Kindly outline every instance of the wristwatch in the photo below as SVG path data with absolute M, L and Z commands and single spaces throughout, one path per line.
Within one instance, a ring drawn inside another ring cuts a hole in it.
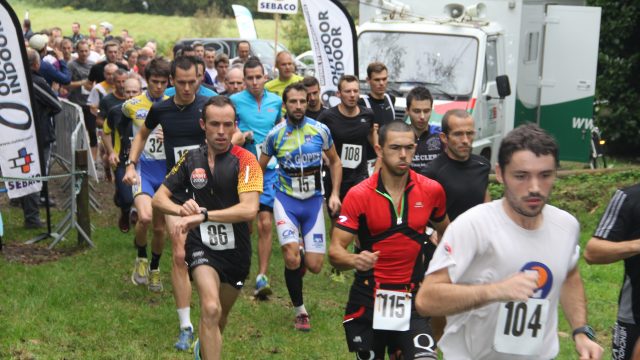
M 208 210 L 206 208 L 202 207 L 201 209 L 200 207 L 201 213 L 204 217 L 203 221 L 201 222 L 203 223 L 207 221 L 208 219 Z
M 133 164 L 135 167 L 137 164 L 137 162 L 130 159 L 127 159 L 125 162 L 125 166 L 127 166 L 131 164 Z
M 573 330 L 572 336 L 575 341 L 575 336 L 578 334 L 585 334 L 590 340 L 594 341 L 596 340 L 596 336 L 595 332 L 592 327 L 588 325 L 584 325 Z

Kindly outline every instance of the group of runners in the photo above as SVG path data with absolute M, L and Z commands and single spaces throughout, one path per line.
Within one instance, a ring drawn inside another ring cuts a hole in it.
M 354 270 L 343 322 L 348 349 L 359 359 L 436 359 L 439 348 L 447 359 L 551 359 L 558 355 L 557 310 L 559 302 L 572 328 L 576 349 L 581 359 L 599 359 L 603 352 L 587 322 L 585 293 L 577 265 L 579 257 L 579 224 L 572 215 L 547 203 L 558 168 L 558 148 L 553 138 L 535 125 L 520 126 L 505 136 L 499 150 L 496 177 L 504 186 L 504 197 L 492 202 L 487 190 L 490 161 L 471 153 L 475 130 L 473 118 L 464 108 L 447 111 L 438 128 L 429 124 L 434 100 L 428 89 L 416 86 L 407 96 L 407 120 L 396 120 L 395 99 L 386 92 L 388 68 L 375 62 L 366 69 L 370 93 L 361 96 L 359 78 L 343 74 L 338 83 L 339 105 L 326 109 L 320 100 L 320 86 L 316 78 L 295 76 L 291 55 L 283 51 L 275 57 L 279 76 L 268 82 L 263 64 L 256 58 L 247 58 L 241 67 L 245 89 L 230 95 L 202 95 L 202 75 L 196 57 L 178 56 L 171 63 L 156 58 L 145 67 L 146 90 L 142 91 L 138 79 L 126 79 L 121 87 L 128 100 L 105 109 L 108 127 L 118 130 L 120 153 L 113 162 L 123 163 L 122 183 L 131 186 L 138 215 L 134 238 L 137 253 L 131 280 L 154 291 L 163 291 L 159 267 L 166 228 L 172 243 L 171 278 L 180 327 L 176 349 L 187 350 L 193 346 L 196 358 L 219 359 L 222 352 L 222 334 L 232 307 L 250 274 L 251 230 L 256 223 L 258 264 L 254 295 L 265 300 L 273 293 L 268 277 L 272 227 L 276 231 L 285 265 L 284 277 L 294 311 L 294 329 L 310 331 L 310 316 L 303 302 L 303 278 L 307 271 L 320 273 L 328 247 L 329 262 L 338 271 Z M 587 261 L 610 262 L 638 255 L 638 231 L 638 187 L 616 194 L 587 249 Z M 630 359 L 640 320 L 634 285 L 638 282 L 637 260 L 629 260 L 616 333 L 625 339 L 623 348 L 614 344 L 614 353 L 625 353 L 619 359 Z M 190 315 L 192 280 L 201 301 L 197 341 Z M 152 229 L 151 262 L 147 253 L 147 232 Z M 331 234 L 325 232 L 325 208 L 332 222 Z M 166 96 L 168 83 L 175 89 Z

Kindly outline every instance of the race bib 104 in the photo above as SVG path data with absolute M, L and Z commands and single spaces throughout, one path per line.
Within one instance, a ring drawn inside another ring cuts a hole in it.
M 220 223 L 208 221 L 200 224 L 200 233 L 203 244 L 213 250 L 217 251 L 222 250 L 235 249 L 235 238 L 232 223 Z
M 347 144 L 345 143 L 342 147 L 341 156 L 341 160 L 343 168 L 355 169 L 359 166 L 362 160 L 363 156 L 363 150 L 362 145 Z
M 373 323 L 373 329 L 380 330 L 409 331 L 411 315 L 412 293 L 406 292 L 377 289 L 375 296 Z
M 499 352 L 503 353 L 519 355 L 534 355 L 540 352 L 545 332 L 548 315 L 549 305 L 549 299 L 530 299 L 525 302 L 514 302 L 512 301 L 500 304 L 494 338 L 494 349 Z

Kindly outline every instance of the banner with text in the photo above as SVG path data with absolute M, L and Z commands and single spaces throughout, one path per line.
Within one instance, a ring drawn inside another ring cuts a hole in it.
M 249 9 L 243 6 L 234 4 L 233 3 L 232 7 L 235 17 L 239 33 L 240 38 L 247 40 L 252 40 L 257 39 L 257 33 L 252 15 Z
M 40 176 L 41 172 L 40 160 L 33 114 L 31 107 L 31 84 L 21 26 L 19 20 L 6 0 L 0 0 L 0 166 L 3 177 L 33 177 Z M 18 180 L 6 180 L 5 183 L 10 199 L 41 191 L 42 183 L 38 181 Z
M 316 70 L 316 74 L 321 86 L 322 100 L 326 105 L 333 106 L 339 102 L 335 95 L 339 78 L 344 74 L 358 75 L 357 63 L 357 36 L 354 22 L 346 9 L 338 0 L 301 0 L 301 5 L 304 15 L 311 45 L 314 55 L 314 62 Z

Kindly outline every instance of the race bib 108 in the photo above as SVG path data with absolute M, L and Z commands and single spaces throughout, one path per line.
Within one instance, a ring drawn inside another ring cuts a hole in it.
M 347 144 L 345 143 L 342 147 L 341 156 L 341 160 L 343 168 L 355 169 L 359 166 L 362 160 L 363 156 L 363 150 L 362 145 Z
M 188 145 L 190 146 L 175 147 L 174 150 L 174 159 L 176 163 L 177 163 L 184 153 L 190 150 L 199 148 L 199 145 Z

